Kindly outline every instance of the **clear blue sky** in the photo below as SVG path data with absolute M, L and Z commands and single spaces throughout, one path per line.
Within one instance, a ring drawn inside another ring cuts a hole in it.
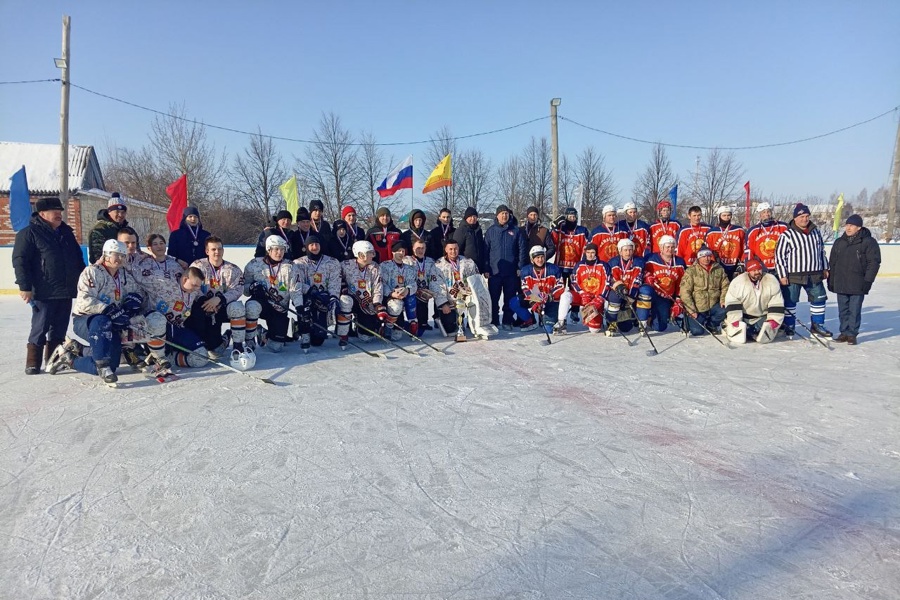
M 51 59 L 60 55 L 61 16 L 72 16 L 72 82 L 163 111 L 173 102 L 184 102 L 188 114 L 209 123 L 307 139 L 323 111 L 335 111 L 352 131 L 369 130 L 382 142 L 426 139 L 445 123 L 458 135 L 494 129 L 548 114 L 550 97 L 562 97 L 560 114 L 589 125 L 638 138 L 682 144 L 744 146 L 802 138 L 850 125 L 900 104 L 900 1 L 684 2 L 534 2 L 530 1 L 370 2 L 71 2 L 3 0 L 0 10 L 0 81 L 59 77 Z M 737 152 L 754 187 L 776 194 L 851 194 L 887 183 L 897 119 L 895 114 L 833 137 L 788 147 Z M 70 142 L 104 147 L 106 139 L 126 148 L 145 144 L 153 115 L 76 90 L 72 90 Z M 0 140 L 58 142 L 59 84 L 0 85 Z M 560 122 L 560 147 L 572 157 L 589 144 L 604 154 L 625 202 L 651 147 L 590 132 Z M 548 120 L 515 130 L 459 143 L 461 147 L 480 146 L 496 164 L 526 145 L 530 136 L 550 135 Z M 433 165 L 424 164 L 424 146 L 404 146 L 387 150 L 396 159 L 414 153 L 417 187 Z M 698 151 L 669 149 L 674 169 L 684 179 L 692 169 Z M 247 143 L 241 135 L 209 131 L 217 146 L 234 153 Z M 301 144 L 281 143 L 287 163 L 302 152 Z

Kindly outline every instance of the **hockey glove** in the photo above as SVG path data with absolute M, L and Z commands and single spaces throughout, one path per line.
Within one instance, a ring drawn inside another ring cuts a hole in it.
M 253 299 L 261 303 L 268 302 L 269 299 L 267 289 L 268 291 L 268 287 L 264 282 L 256 281 L 249 286 L 249 296 Z
M 777 332 L 779 329 L 779 324 L 774 320 L 770 319 L 765 322 L 770 326 L 770 330 Z
M 673 305 L 670 314 L 670 318 L 674 320 L 683 316 L 684 312 L 684 306 L 681 300 L 677 299 Z
M 130 317 L 122 307 L 116 304 L 110 304 L 104 309 L 103 314 L 111 320 L 113 328 L 119 330 L 128 327 Z
M 737 276 L 743 273 L 744 273 L 745 269 L 744 265 L 742 263 L 738 262 L 735 267 L 734 272 L 734 276 Z
M 131 292 L 124 297 L 121 304 L 123 309 L 129 317 L 135 316 L 140 313 L 143 303 L 143 298 L 139 293 Z
M 328 300 L 328 311 L 332 312 L 337 313 L 340 304 L 339 297 L 331 295 Z
M 389 317 L 388 313 L 385 306 L 381 304 L 376 304 L 375 306 L 376 314 L 379 320 L 383 321 L 387 321 Z

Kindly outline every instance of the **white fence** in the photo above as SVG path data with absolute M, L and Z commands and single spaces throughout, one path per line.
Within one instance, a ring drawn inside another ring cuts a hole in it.
M 0 293 L 18 293 L 18 288 L 15 284 L 15 278 L 12 266 L 12 246 L 0 246 Z M 895 277 L 900 276 L 900 242 L 891 244 L 880 244 L 882 263 L 879 273 L 879 277 Z M 238 265 L 242 266 L 249 262 L 253 257 L 255 246 L 234 246 L 230 245 L 225 247 L 225 258 Z M 825 251 L 830 252 L 830 245 Z

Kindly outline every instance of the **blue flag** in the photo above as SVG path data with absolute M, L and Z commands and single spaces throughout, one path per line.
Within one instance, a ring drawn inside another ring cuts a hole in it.
M 28 226 L 31 217 L 32 211 L 25 167 L 23 165 L 20 170 L 13 174 L 11 178 L 10 191 L 10 218 L 13 230 L 16 232 Z
M 669 193 L 669 197 L 672 204 L 672 219 L 676 218 L 677 200 L 678 185 L 673 186 Z

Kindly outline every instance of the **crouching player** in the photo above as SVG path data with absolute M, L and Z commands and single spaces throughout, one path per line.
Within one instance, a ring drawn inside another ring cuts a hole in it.
M 391 317 L 383 303 L 383 286 L 378 266 L 374 263 L 375 251 L 374 247 L 369 241 L 356 241 L 352 248 L 355 259 L 341 262 L 342 286 L 336 318 L 339 347 L 346 351 L 350 323 L 355 319 L 359 329 L 358 334 L 360 341 L 365 342 L 371 341 L 383 322 L 387 322 Z M 395 323 L 399 311 L 392 317 Z
M 609 286 L 607 318 L 608 322 L 607 335 L 613 335 L 617 330 L 626 333 L 634 327 L 637 316 L 634 305 L 643 282 L 644 262 L 642 258 L 635 256 L 636 247 L 632 240 L 628 239 L 619 240 L 617 245 L 618 255 L 609 262 L 610 282 Z
M 388 319 L 386 326 L 392 340 L 396 341 L 402 338 L 403 334 L 399 330 L 399 325 L 395 326 L 398 316 L 403 313 L 408 324 L 409 330 L 413 335 L 418 335 L 419 327 L 415 292 L 417 288 L 415 267 L 406 263 L 406 249 L 405 242 L 401 240 L 393 243 L 392 248 L 392 260 L 380 263 L 379 269 L 383 286 L 383 295 L 387 299 Z
M 260 305 L 259 317 L 266 321 L 268 328 L 266 335 L 256 336 L 257 322 L 248 314 L 246 320 L 246 339 L 250 340 L 259 338 L 261 345 L 266 345 L 270 351 L 277 353 L 282 351 L 287 340 L 290 323 L 289 313 L 291 302 L 297 310 L 303 308 L 303 298 L 298 270 L 294 263 L 284 259 L 289 245 L 281 236 L 271 235 L 265 239 L 266 256 L 252 259 L 244 268 L 244 293 Z
M 756 258 L 750 258 L 745 265 L 744 272 L 734 278 L 729 286 L 725 299 L 725 333 L 731 341 L 741 344 L 749 339 L 766 344 L 774 339 L 783 321 L 785 308 L 780 284 L 774 275 L 767 273 L 762 262 Z
M 535 328 L 535 314 L 539 317 L 541 322 L 548 333 L 566 334 L 566 318 L 572 304 L 572 294 L 566 287 L 563 281 L 562 272 L 555 264 L 546 264 L 546 250 L 541 246 L 533 246 L 529 252 L 531 263 L 521 269 L 521 287 L 524 298 L 517 296 L 511 300 L 511 305 L 523 323 L 522 330 L 527 331 Z
M 335 313 L 338 307 L 341 288 L 341 266 L 337 259 L 322 253 L 322 241 L 316 234 L 312 234 L 306 239 L 304 256 L 293 261 L 298 271 L 301 292 L 304 300 L 302 307 L 298 307 L 299 315 L 298 323 L 302 349 L 305 354 L 311 346 L 321 346 L 326 338 L 329 316 Z
M 602 331 L 604 307 L 608 287 L 609 273 L 607 264 L 598 259 L 597 253 L 598 249 L 597 245 L 592 242 L 586 245 L 584 251 L 584 258 L 575 267 L 571 279 L 573 291 L 573 304 L 581 307 L 581 320 L 591 333 L 597 333 Z

